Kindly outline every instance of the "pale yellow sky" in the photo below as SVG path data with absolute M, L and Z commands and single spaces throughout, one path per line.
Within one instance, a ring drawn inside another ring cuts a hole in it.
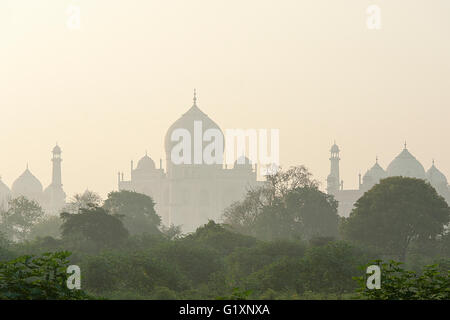
M 69 196 L 88 188 L 104 195 L 116 187 L 116 171 L 123 171 L 128 179 L 130 159 L 138 160 L 147 151 L 157 164 L 164 155 L 163 140 L 167 127 L 191 106 L 193 87 L 198 88 L 198 106 L 223 128 L 280 128 L 280 152 L 282 165 L 304 164 L 324 183 L 329 170 L 328 150 L 335 138 L 342 150 L 341 173 L 346 188 L 356 187 L 359 173 L 372 166 L 377 154 L 384 169 L 401 150 L 405 139 L 410 150 L 428 170 L 434 157 L 439 168 L 450 177 L 449 122 L 450 116 L 450 0 L 347 0 L 337 1 L 309 0 L 173 0 L 169 1 L 131 0 L 1 0 L 0 5 L 0 97 L 2 132 L 0 136 L 0 174 L 9 187 L 29 163 L 31 171 L 47 186 L 51 177 L 50 151 L 57 140 L 63 151 L 63 185 Z M 378 4 L 382 11 L 382 30 L 371 31 L 366 28 L 366 8 L 371 4 Z M 69 4 L 81 6 L 81 30 L 69 30 L 66 25 Z

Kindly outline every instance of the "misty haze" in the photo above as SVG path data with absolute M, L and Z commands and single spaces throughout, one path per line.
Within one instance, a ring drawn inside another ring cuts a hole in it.
M 0 102 L 2 113 L 0 176 L 0 300 L 146 300 L 152 308 L 163 308 L 153 300 L 172 300 L 164 311 L 168 318 L 209 318 L 239 315 L 282 318 L 277 300 L 289 300 L 292 308 L 301 308 L 300 300 L 450 300 L 450 158 L 448 122 L 450 115 L 450 21 L 450 1 L 399 0 L 395 1 L 209 0 L 142 1 L 96 0 L 5 0 L 0 3 Z

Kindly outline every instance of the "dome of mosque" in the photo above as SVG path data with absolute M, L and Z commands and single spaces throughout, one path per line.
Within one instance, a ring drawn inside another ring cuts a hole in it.
M 379 165 L 378 160 L 377 160 L 373 167 L 366 172 L 364 176 L 364 179 L 370 177 L 374 183 L 378 183 L 379 181 L 380 180 L 386 177 L 386 171 Z
M 43 187 L 41 183 L 31 172 L 28 168 L 13 182 L 12 188 L 12 193 L 16 196 L 20 195 L 33 198 L 33 196 L 38 195 L 43 192 Z
M 197 99 L 194 91 L 194 103 L 192 107 L 170 126 L 166 134 L 165 139 L 165 148 L 167 159 L 171 159 L 171 155 L 172 149 L 175 145 L 179 143 L 178 141 L 172 141 L 172 136 L 174 132 L 178 129 L 183 129 L 187 130 L 190 134 L 191 142 L 191 163 L 194 163 L 194 142 L 196 137 L 194 135 L 194 122 L 198 122 L 201 126 L 201 134 L 203 135 L 204 132 L 209 129 L 216 129 L 220 132 L 222 141 L 222 146 L 224 146 L 224 136 L 219 126 L 202 111 L 198 108 L 197 103 Z M 199 138 L 202 142 L 202 150 L 212 142 L 207 142 L 203 141 L 203 136 Z M 181 138 L 178 135 L 176 138 L 177 139 Z
M 155 169 L 155 163 L 147 154 L 139 160 L 137 165 L 137 169 L 140 170 L 151 170 Z
M 446 176 L 438 169 L 436 167 L 433 160 L 433 163 L 429 170 L 428 170 L 426 174 L 427 178 L 430 182 L 432 184 L 440 183 L 444 183 L 446 185 L 448 184 Z
M 401 153 L 391 162 L 387 168 L 387 176 L 400 176 L 417 178 L 422 179 L 426 178 L 425 170 L 421 163 L 411 154 L 405 146 Z

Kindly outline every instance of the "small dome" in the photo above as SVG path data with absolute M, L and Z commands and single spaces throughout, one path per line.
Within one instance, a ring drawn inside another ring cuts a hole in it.
M 336 153 L 340 152 L 340 150 L 337 144 L 335 143 L 334 143 L 331 148 L 330 151 L 332 153 Z
M 155 169 L 155 163 L 147 154 L 139 160 L 137 165 L 137 169 L 140 170 L 151 170 Z
M 377 183 L 382 179 L 386 177 L 386 173 L 384 169 L 379 165 L 378 160 L 377 160 L 373 167 L 367 171 L 365 175 L 364 174 L 364 179 L 367 179 L 365 178 L 370 177 L 374 183 Z
M 436 167 L 433 160 L 433 163 L 429 170 L 427 171 L 426 175 L 431 184 L 439 184 L 443 183 L 446 185 L 448 184 L 446 176 L 438 169 Z
M 53 148 L 52 153 L 57 154 L 61 154 L 61 152 L 62 152 L 60 147 L 59 147 L 57 143 L 56 146 Z
M 32 174 L 28 168 L 13 182 L 12 188 L 12 192 L 14 196 L 23 196 L 28 197 L 33 199 L 34 198 L 42 193 L 43 189 L 41 182 Z
M 391 162 L 387 168 L 387 176 L 400 176 L 417 178 L 422 179 L 426 178 L 425 170 L 421 163 L 408 151 L 405 147 L 401 153 Z

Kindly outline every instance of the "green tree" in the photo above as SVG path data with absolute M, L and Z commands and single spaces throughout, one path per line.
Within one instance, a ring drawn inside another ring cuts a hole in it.
M 438 242 L 439 254 L 440 256 L 450 258 L 450 232 L 448 229 L 447 232 L 439 238 Z
M 179 270 L 190 280 L 197 285 L 206 282 L 211 274 L 215 272 L 221 268 L 221 256 L 218 251 L 202 243 L 187 241 L 170 241 L 149 250 L 150 255 L 170 265 L 178 266 Z
M 285 193 L 282 198 L 276 198 L 271 205 L 264 206 L 255 224 L 254 230 L 257 237 L 265 240 L 284 239 L 310 239 L 314 237 L 337 237 L 338 233 L 338 227 L 337 202 L 333 197 L 322 192 L 315 187 L 299 187 Z
M 409 245 L 413 241 L 419 241 L 433 239 L 444 231 L 444 227 L 450 220 L 450 209 L 445 201 L 431 185 L 420 179 L 400 177 L 391 177 L 382 180 L 364 195 L 355 203 L 355 207 L 348 218 L 343 222 L 342 231 L 345 238 L 382 250 L 385 255 L 394 256 L 404 262 Z
M 159 228 L 161 223 L 161 218 L 156 213 L 154 208 L 155 204 L 152 198 L 144 194 L 130 191 L 121 191 L 117 192 L 110 192 L 102 207 L 104 208 L 113 214 L 123 216 L 123 222 L 126 228 L 132 235 L 145 233 L 156 234 L 160 234 Z
M 255 233 L 254 229 L 264 207 L 269 205 L 266 193 L 268 191 L 264 188 L 249 189 L 244 199 L 233 203 L 227 208 L 226 208 L 222 217 L 224 223 L 230 226 L 235 230 L 243 234 L 250 235 L 254 235 Z
M 110 248 L 118 246 L 128 237 L 128 233 L 119 217 L 110 214 L 104 208 L 92 206 L 88 208 L 81 208 L 77 214 L 65 212 L 61 213 L 61 218 L 63 221 L 61 228 L 62 239 L 70 245 L 80 249 L 95 250 L 102 248 Z
M 63 210 L 64 212 L 73 213 L 78 213 L 80 209 L 87 209 L 91 207 L 99 207 L 102 203 L 102 199 L 98 193 L 94 192 L 86 189 L 84 193 L 78 193 L 74 195 L 66 206 Z
M 61 238 L 61 233 L 60 229 L 62 224 L 62 219 L 58 216 L 44 216 L 32 227 L 28 236 L 28 239 L 33 239 L 39 237 L 47 237 L 49 236 L 55 238 Z
M 312 174 L 303 166 L 295 166 L 285 170 L 279 169 L 275 174 L 266 176 L 266 182 L 260 187 L 249 189 L 245 197 L 242 201 L 238 201 L 229 206 L 225 211 L 223 215 L 224 222 L 240 232 L 254 236 L 254 229 L 259 217 L 265 208 L 277 205 L 291 190 L 304 187 L 317 188 L 319 184 L 316 180 L 312 179 Z
M 85 287 L 92 292 L 108 297 L 109 293 L 115 293 L 119 290 L 127 292 L 134 292 L 138 296 L 148 296 L 156 287 L 165 287 L 175 291 L 179 291 L 187 288 L 187 283 L 183 274 L 180 273 L 177 265 L 171 264 L 153 255 L 146 251 L 133 252 L 121 251 L 111 251 L 100 254 L 90 256 L 80 264 L 82 270 Z
M 338 233 L 338 227 L 337 202 L 333 197 L 322 192 L 318 188 L 318 183 L 312 179 L 311 175 L 305 167 L 299 166 L 285 171 L 281 170 L 275 174 L 267 177 L 267 182 L 261 187 L 248 191 L 244 200 L 235 203 L 225 210 L 223 217 L 225 222 L 241 233 L 255 236 L 263 240 L 286 239 L 309 239 L 313 237 L 336 237 Z
M 270 264 L 277 262 L 286 257 L 301 259 L 304 255 L 306 248 L 305 244 L 302 242 L 297 242 L 282 240 L 283 241 L 262 242 L 253 247 L 238 248 L 224 259 L 224 265 L 225 271 L 230 282 L 235 286 L 241 287 L 243 284 L 240 280 Z
M 450 271 L 447 266 L 445 270 L 441 270 L 437 264 L 425 266 L 421 272 L 409 271 L 402 268 L 402 263 L 394 261 L 384 262 L 377 260 L 368 264 L 364 269 L 369 265 L 379 265 L 381 272 L 381 289 L 368 289 L 366 283 L 368 275 L 354 278 L 359 282 L 359 287 L 358 292 L 360 297 L 367 299 L 382 300 L 450 300 Z
M 211 220 L 208 223 L 198 228 L 195 233 L 191 234 L 182 239 L 187 243 L 192 242 L 205 245 L 209 247 L 213 248 L 222 254 L 229 254 L 237 248 L 244 247 L 250 247 L 255 245 L 259 242 L 255 238 L 243 235 L 228 229 L 224 226 L 216 223 Z
M 10 242 L 2 232 L 0 230 L 0 261 L 8 260 L 8 259 L 12 258 L 13 254 L 11 250 L 10 251 L 11 244 Z
M 302 261 L 302 268 L 299 275 L 303 290 L 312 292 L 333 294 L 331 293 L 342 294 L 354 292 L 356 285 L 352 279 L 355 276 L 362 274 L 359 267 L 374 258 L 373 253 L 364 249 L 343 241 L 336 241 L 320 246 L 313 246 L 308 249 Z
M 303 238 L 307 239 L 311 239 L 315 237 L 338 237 L 338 223 L 339 217 L 337 213 L 338 202 L 334 198 L 333 196 L 323 193 L 315 187 L 303 187 L 295 188 L 285 196 L 286 210 L 289 212 L 293 222 L 298 221 L 301 223 L 301 230 Z
M 176 240 L 181 238 L 183 234 L 181 226 L 177 226 L 173 224 L 172 224 L 168 227 L 167 227 L 163 225 L 161 227 L 161 231 L 166 238 L 170 240 Z
M 288 292 L 300 294 L 304 294 L 309 292 L 325 294 L 344 294 L 354 292 L 356 285 L 352 279 L 362 273 L 359 269 L 359 266 L 370 261 L 361 249 L 344 242 L 338 241 L 321 246 L 309 247 L 303 255 L 288 254 L 282 254 L 243 279 L 241 286 L 252 290 L 256 293 L 265 292 L 270 289 L 280 292 Z
M 22 241 L 27 238 L 32 228 L 44 214 L 43 210 L 37 202 L 33 200 L 30 200 L 22 196 L 11 200 L 8 202 L 8 210 L 1 212 L 2 231 L 6 234 L 9 239 L 16 241 Z
M 37 256 L 30 255 L 22 256 L 11 261 L 4 262 L 0 262 L 0 299 L 11 300 L 81 300 L 92 298 L 81 290 L 69 290 L 66 282 L 69 276 L 66 269 L 69 265 L 68 257 L 70 256 L 70 252 L 56 252 L 54 253 L 47 253 Z

